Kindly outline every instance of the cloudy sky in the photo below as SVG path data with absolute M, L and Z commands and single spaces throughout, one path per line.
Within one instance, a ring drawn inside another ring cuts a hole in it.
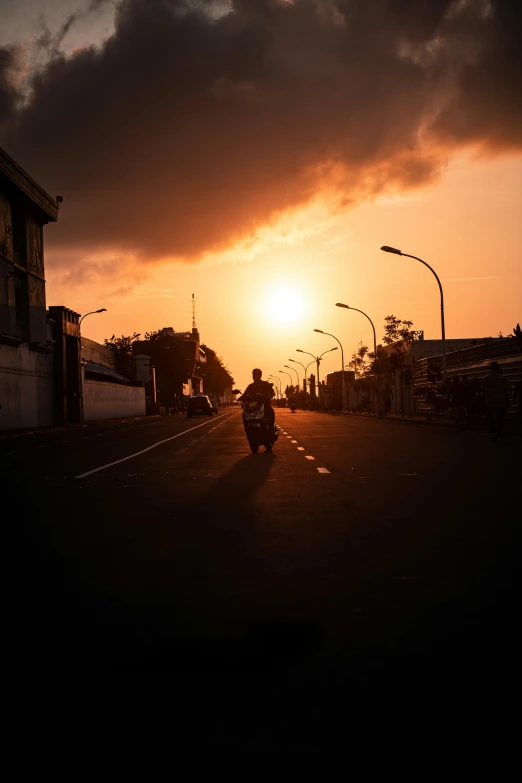
M 109 312 L 84 323 L 92 339 L 171 326 L 181 330 L 190 326 L 190 295 L 195 291 L 201 336 L 224 356 L 241 385 L 254 364 L 276 373 L 298 347 L 314 352 L 331 347 L 327 339 L 312 332 L 315 326 L 339 335 L 349 355 L 360 340 L 370 342 L 366 319 L 333 306 L 340 299 L 372 315 L 380 334 L 385 314 L 412 319 L 428 338 L 440 336 L 437 284 L 421 264 L 379 252 L 381 244 L 392 244 L 431 262 L 445 283 L 448 337 L 478 337 L 508 332 L 521 317 L 522 111 L 521 4 L 505 0 L 127 0 L 0 0 L 0 142 L 51 194 L 64 196 L 58 224 L 46 228 L 47 301 L 66 305 L 81 312 L 105 306 Z M 324 370 L 337 369 L 334 353 Z

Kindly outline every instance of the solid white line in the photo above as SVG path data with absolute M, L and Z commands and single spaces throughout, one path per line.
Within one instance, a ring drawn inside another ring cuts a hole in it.
M 103 465 L 74 477 L 76 479 L 81 479 L 115 465 L 131 459 L 149 451 L 164 443 L 171 441 L 193 431 L 209 424 L 213 420 L 211 420 L 186 430 L 166 439 L 160 441 L 138 452 L 136 452 L 116 461 Z M 230 416 L 238 411 L 233 411 L 232 413 L 226 414 L 222 414 L 222 416 Z

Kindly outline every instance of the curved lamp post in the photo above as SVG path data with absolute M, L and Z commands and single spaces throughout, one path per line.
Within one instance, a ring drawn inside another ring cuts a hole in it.
M 303 382 L 304 402 L 304 406 L 306 409 L 306 373 L 307 367 L 303 364 L 292 359 L 289 359 L 290 362 L 299 364 L 303 369 Z
M 320 356 L 316 356 L 309 352 L 304 351 L 301 349 L 296 349 L 296 351 L 304 354 L 312 356 L 312 357 L 316 363 L 317 373 L 317 380 L 318 398 L 321 403 L 319 391 L 320 387 L 320 380 L 319 376 L 320 362 L 322 358 L 326 353 L 337 350 L 339 348 L 335 347 L 324 352 Z M 310 362 L 307 366 L 306 371 L 308 368 L 313 362 Z
M 106 308 L 102 308 L 95 311 L 92 311 L 86 314 L 80 318 L 79 325 L 79 329 L 81 328 L 81 324 L 84 319 L 85 318 L 89 315 L 94 314 L 105 312 L 106 312 Z
M 292 376 L 288 373 L 284 371 L 279 370 L 278 372 L 282 374 L 286 374 L 290 379 L 290 386 L 293 386 L 293 381 Z
M 277 383 L 276 387 L 276 391 L 277 395 L 278 395 L 280 399 L 282 395 L 281 390 L 281 381 L 277 376 L 271 375 L 270 374 L 269 379 L 275 380 Z
M 446 351 L 445 326 L 444 311 L 444 301 L 443 290 L 440 279 L 435 271 L 427 262 L 416 256 L 410 254 L 404 253 L 398 249 L 388 246 L 382 246 L 381 250 L 388 253 L 391 253 L 411 258 L 418 261 L 423 264 L 432 272 L 436 279 L 439 287 L 440 295 L 441 320 L 442 342 L 443 378 L 445 382 L 447 378 Z
M 339 345 L 341 350 L 342 364 L 342 408 L 345 412 L 347 407 L 346 395 L 345 378 L 344 355 L 343 348 L 338 338 L 331 334 L 319 329 L 314 329 L 315 332 L 321 333 L 331 337 L 337 341 Z
M 294 372 L 296 372 L 297 382 L 297 392 L 299 392 L 300 383 L 299 382 L 299 376 L 297 370 L 296 370 L 288 365 L 285 364 L 284 366 L 289 369 L 290 369 Z
M 351 310 L 356 311 L 364 315 L 370 322 L 372 326 L 373 331 L 374 343 L 374 356 L 377 360 L 376 337 L 376 331 L 373 322 L 369 316 L 365 312 L 349 306 L 346 304 L 340 303 L 336 303 L 336 306 L 339 307 Z

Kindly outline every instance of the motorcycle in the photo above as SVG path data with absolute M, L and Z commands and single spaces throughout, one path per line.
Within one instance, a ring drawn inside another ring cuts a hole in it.
M 258 394 L 250 396 L 243 396 L 240 400 L 242 407 L 242 416 L 245 429 L 250 448 L 253 453 L 257 453 L 262 444 L 267 451 L 271 451 L 278 437 L 265 413 L 265 405 L 268 404 L 265 396 Z

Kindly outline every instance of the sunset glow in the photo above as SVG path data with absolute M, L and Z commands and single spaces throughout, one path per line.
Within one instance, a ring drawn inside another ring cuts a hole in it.
M 269 313 L 272 318 L 281 324 L 287 324 L 292 323 L 298 320 L 302 314 L 304 306 L 302 298 L 294 291 L 289 288 L 278 288 L 271 295 L 268 306 Z

